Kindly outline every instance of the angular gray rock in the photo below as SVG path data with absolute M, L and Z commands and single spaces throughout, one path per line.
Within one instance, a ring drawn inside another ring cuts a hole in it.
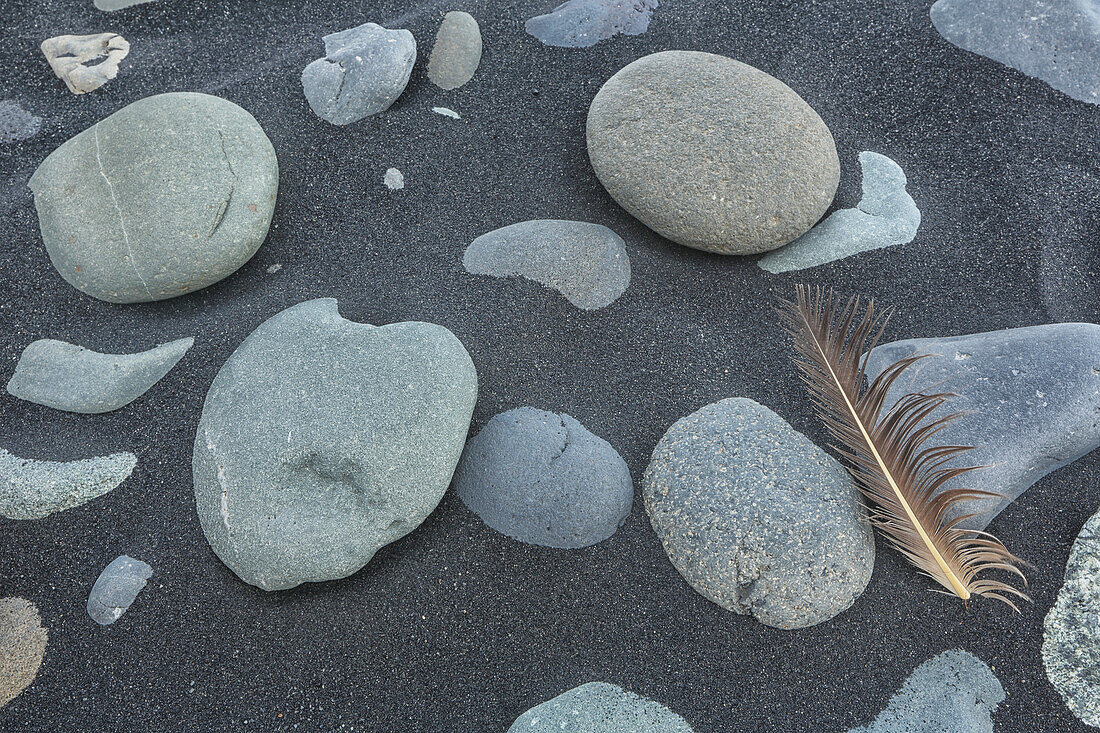
M 521 276 L 558 291 L 575 306 L 584 310 L 593 310 L 605 307 L 618 299 L 629 285 L 631 273 L 630 263 L 623 240 L 607 227 L 591 223 L 559 220 L 533 220 L 510 225 L 479 236 L 468 247 L 463 258 L 463 266 L 470 273 L 500 277 Z
M 780 273 L 813 267 L 867 251 L 910 242 L 915 236 L 921 220 L 920 211 L 906 189 L 907 179 L 900 166 L 886 156 L 871 152 L 862 152 L 859 156 L 863 174 L 862 189 L 864 195 L 856 208 L 836 211 L 801 237 L 779 249 L 771 251 L 758 261 L 760 268 L 773 273 Z
M 626 463 L 609 443 L 588 431 L 572 417 L 524 406 L 495 415 L 467 445 L 454 475 L 454 489 L 464 504 L 489 526 L 507 536 L 530 544 L 559 548 L 578 548 L 593 545 L 612 536 L 629 515 L 633 499 L 633 483 Z
M 40 47 L 50 66 L 57 76 L 64 81 L 70 92 L 78 95 L 93 91 L 117 76 L 120 62 L 129 54 L 130 44 L 121 36 L 113 32 L 88 35 L 64 35 L 50 38 L 42 42 Z M 97 64 L 89 65 L 90 61 L 100 60 Z
M 818 114 L 789 87 L 762 71 L 724 56 L 692 51 L 666 51 L 639 58 L 612 76 L 597 93 L 588 112 L 586 133 L 589 158 L 599 180 L 622 207 L 660 235 L 687 246 L 723 254 L 754 254 L 777 248 L 804 234 L 819 220 L 834 198 L 839 179 L 839 163 L 832 135 Z
M 88 414 L 96 414 L 119 409 L 141 396 L 173 368 L 193 344 L 193 338 L 182 338 L 136 354 L 104 354 L 76 345 L 52 339 L 41 339 L 25 347 L 6 390 L 17 398 L 65 411 Z
M 575 688 L 532 708 L 519 717 L 508 730 L 508 733 L 694 733 L 686 721 L 659 703 L 631 693 L 611 684 L 600 682 L 591 682 Z
M 1 100 L 0 105 L 0 144 L 4 144 L 16 142 L 30 138 L 37 134 L 41 127 L 42 120 L 26 110 L 16 102 L 11 100 Z
M 461 454 L 477 394 L 477 377 L 472 361 L 458 339 L 443 326 L 412 322 L 377 327 L 342 319 L 334 299 L 318 299 L 292 306 L 262 323 L 225 362 L 208 392 L 197 432 L 193 456 L 194 490 L 201 527 L 214 552 L 243 580 L 266 590 L 288 589 L 303 583 L 343 578 L 361 569 L 381 547 L 413 531 L 440 502 Z
M 1067 706 L 1078 719 L 1089 726 L 1100 727 L 1100 511 L 1086 522 L 1073 545 L 1066 567 L 1064 583 L 1053 606 L 1045 618 L 1042 655 L 1047 677 L 1063 698 Z
M 1040 80 L 1075 99 L 1093 104 L 1100 104 L 1100 9 L 1094 0 L 937 0 L 930 9 L 931 20 L 941 35 L 954 45 L 994 60 Z
M 127 106 L 65 142 L 45 159 L 30 180 L 44 243 L 54 265 L 65 280 L 88 295 L 114 303 L 146 302 L 184 295 L 223 279 L 248 261 L 264 241 L 272 218 L 278 183 L 278 167 L 273 147 L 253 116 L 225 99 L 197 93 L 168 93 L 144 98 Z
M 346 125 L 388 109 L 404 91 L 416 59 L 416 41 L 408 30 L 388 30 L 374 23 L 368 23 L 323 37 L 326 56 L 307 65 L 301 76 L 305 96 L 314 113 L 332 124 Z
M 94 0 L 94 4 L 97 9 L 104 11 L 113 11 L 130 7 L 136 5 L 154 1 L 155 0 Z
M 42 626 L 42 620 L 36 605 L 22 598 L 0 598 L 0 709 L 12 700 L 34 681 L 43 660 L 48 640 L 47 630 Z
M 152 568 L 143 561 L 123 555 L 113 560 L 100 574 L 93 585 L 87 600 L 87 613 L 99 625 L 110 625 L 119 619 L 129 608 L 152 575 Z
M 932 390 L 957 394 L 941 409 L 971 413 L 947 425 L 933 440 L 931 445 L 970 445 L 976 448 L 957 459 L 956 464 L 988 466 L 953 479 L 947 488 L 992 490 L 1004 496 L 1000 499 L 984 499 L 961 502 L 951 516 L 980 512 L 959 526 L 983 530 L 1001 510 L 1043 476 L 1089 453 L 1100 443 L 1100 325 L 1071 323 L 1045 325 L 945 338 L 911 339 L 880 345 L 871 352 L 866 365 L 869 379 L 900 359 L 917 352 L 933 354 L 911 367 L 894 385 L 885 402 L 888 408 L 907 393 Z
M 429 80 L 437 86 L 445 90 L 451 90 L 462 86 L 471 80 L 479 65 L 482 53 L 482 38 L 477 21 L 470 14 L 460 11 L 451 11 L 446 14 L 441 24 L 429 59 L 428 72 Z
M 735 398 L 713 403 L 676 422 L 659 441 L 642 480 L 642 495 L 653 527 L 675 567 L 697 592 L 728 610 L 752 615 L 766 625 L 784 629 L 801 628 L 825 622 L 851 606 L 867 585 L 874 566 L 874 543 L 870 526 L 861 521 L 856 489 L 845 468 L 770 410 L 749 399 Z
M 79 506 L 112 490 L 127 479 L 136 465 L 136 457 L 130 453 L 118 453 L 107 456 L 65 462 L 43 461 L 20 458 L 0 448 L 0 516 L 12 519 L 39 519 L 54 513 Z
M 993 733 L 991 714 L 1006 699 L 1003 687 L 986 664 L 973 655 L 962 650 L 949 650 L 919 665 L 909 676 L 884 710 L 869 725 L 853 729 L 849 733 L 973 733 Z
M 652 13 L 658 6 L 658 0 L 568 0 L 549 13 L 531 18 L 525 24 L 525 30 L 548 46 L 577 48 L 593 46 L 600 41 L 620 34 L 641 35 L 648 29 Z

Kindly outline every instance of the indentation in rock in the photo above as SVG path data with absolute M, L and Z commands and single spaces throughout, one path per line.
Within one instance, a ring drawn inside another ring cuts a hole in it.
M 547 45 L 573 48 L 588 47 L 619 34 L 638 35 L 645 33 L 648 28 L 652 12 L 658 7 L 658 0 L 568 0 L 549 13 L 531 18 L 525 24 L 525 31 Z
M 586 310 L 603 308 L 617 300 L 629 285 L 631 272 L 630 263 L 623 240 L 607 227 L 591 223 L 559 220 L 532 220 L 500 228 L 477 237 L 466 250 L 463 259 L 464 268 L 472 274 L 490 275 L 498 277 L 521 276 L 558 291 L 577 307 Z
M 915 236 L 921 220 L 920 211 L 906 189 L 907 179 L 901 168 L 891 158 L 872 152 L 862 152 L 859 157 L 863 173 L 862 190 L 864 195 L 856 208 L 839 210 L 794 241 L 767 254 L 757 262 L 760 267 L 772 273 L 778 273 L 818 266 L 862 252 L 910 242 Z
M 55 74 L 62 79 L 73 94 L 82 94 L 95 90 L 117 75 L 120 62 L 129 54 L 130 44 L 121 36 L 112 32 L 88 35 L 62 35 L 42 41 L 41 48 Z M 95 65 L 87 66 L 88 62 L 103 58 Z
M 15 397 L 61 410 L 87 414 L 103 413 L 121 408 L 141 396 L 170 371 L 193 344 L 193 338 L 182 338 L 136 354 L 109 354 L 96 352 L 73 344 L 51 339 L 33 341 L 23 352 L 6 390 Z
M 929 731 L 940 733 L 993 733 L 991 714 L 1005 698 L 1003 687 L 986 664 L 973 655 L 962 650 L 949 650 L 923 663 L 911 673 L 883 711 L 869 725 L 854 729 L 848 733 L 925 733 Z
M 28 139 L 37 134 L 41 127 L 42 119 L 23 109 L 17 102 L 10 100 L 1 100 L 0 105 L 0 143 L 10 143 Z
M 34 604 L 22 598 L 0 598 L 0 709 L 32 683 L 43 660 L 48 640 L 47 630 L 43 627 L 38 610 Z
M 532 708 L 519 717 L 509 729 L 509 733 L 693 733 L 685 720 L 659 703 L 637 695 L 611 684 L 600 682 L 591 682 L 575 688 Z
M 90 617 L 100 625 L 110 625 L 120 618 L 129 608 L 152 575 L 152 568 L 146 563 L 123 554 L 114 560 L 99 574 L 90 592 L 87 603 L 87 611 Z
M 12 519 L 38 519 L 54 513 L 79 506 L 114 489 L 128 477 L 136 465 L 136 457 L 130 453 L 118 453 L 107 456 L 65 462 L 43 461 L 20 458 L 0 448 L 0 515 Z

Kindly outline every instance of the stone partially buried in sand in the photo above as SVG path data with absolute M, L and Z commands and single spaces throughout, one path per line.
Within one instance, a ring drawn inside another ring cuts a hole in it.
M 1 100 L 0 105 L 0 144 L 12 143 L 28 139 L 36 135 L 41 128 L 42 119 L 26 110 L 16 102 L 11 100 Z
M 462 86 L 471 80 L 479 65 L 482 53 L 482 39 L 477 21 L 467 13 L 458 10 L 446 13 L 439 30 L 429 59 L 428 72 L 429 79 L 437 86 L 445 90 L 451 90 Z
M 54 513 L 77 507 L 114 489 L 129 476 L 138 462 L 132 453 L 118 453 L 106 456 L 62 462 L 24 459 L 0 448 L 0 516 L 12 519 L 39 519 Z
M 278 170 L 274 148 L 254 118 L 246 111 L 225 99 L 199 93 L 171 93 L 148 97 L 127 106 L 67 141 L 44 160 L 30 180 L 44 243 L 55 267 L 66 281 L 91 296 L 114 303 L 146 302 L 174 297 L 211 285 L 235 271 L 251 258 L 266 237 L 276 199 Z
M 557 548 L 581 548 L 609 538 L 628 517 L 633 502 L 633 484 L 627 465 L 611 445 L 587 430 L 575 418 L 523 406 L 494 416 L 466 447 L 454 477 L 455 491 L 466 506 L 495 530 L 526 543 Z
M 215 553 L 243 580 L 266 590 L 287 589 L 303 583 L 343 578 L 361 569 L 381 547 L 413 531 L 440 502 L 461 454 L 477 393 L 476 371 L 467 352 L 450 330 L 434 324 L 409 322 L 378 327 L 342 319 L 334 299 L 319 299 L 292 307 L 263 322 L 224 363 L 206 397 L 193 451 L 194 490 L 201 527 Z
M 519 717 L 508 730 L 508 733 L 694 733 L 686 721 L 659 703 L 628 692 L 617 686 L 601 682 L 591 682 L 575 688 L 532 708 Z
M 388 109 L 403 92 L 408 82 L 417 54 L 416 40 L 408 30 L 388 30 L 374 23 L 368 23 L 323 37 L 326 56 L 310 63 L 302 73 L 303 90 L 311 109 L 321 118 L 335 125 L 346 125 Z
M 549 46 L 576 48 L 588 47 L 619 34 L 641 35 L 648 29 L 652 12 L 658 7 L 658 0 L 569 0 L 555 8 L 549 13 L 530 18 L 525 24 L 525 31 Z
M 648 55 L 624 67 L 602 86 L 589 108 L 586 131 L 588 154 L 598 179 L 622 207 L 660 235 L 684 245 L 721 254 L 755 254 L 780 247 L 807 232 L 822 216 L 833 200 L 839 181 L 839 163 L 832 135 L 818 114 L 789 87 L 764 72 L 724 56 L 692 51 L 668 51 Z
M 33 682 L 44 658 L 47 642 L 47 630 L 42 627 L 40 615 L 35 605 L 25 599 L 8 597 L 0 599 L 0 709 L 11 701 Z
M 801 628 L 824 622 L 850 607 L 869 582 L 874 564 L 874 544 L 870 526 L 860 521 L 857 491 L 846 469 L 772 411 L 746 398 L 733 398 L 709 405 L 676 422 L 658 442 L 642 482 L 642 494 L 652 525 L 676 569 L 699 593 L 728 610 L 752 615 L 765 624 L 781 629 Z
M 6 389 L 15 397 L 35 403 L 70 412 L 93 414 L 119 409 L 141 396 L 173 368 L 193 344 L 193 338 L 183 338 L 134 354 L 104 354 L 58 340 L 42 339 L 32 343 L 24 349 Z

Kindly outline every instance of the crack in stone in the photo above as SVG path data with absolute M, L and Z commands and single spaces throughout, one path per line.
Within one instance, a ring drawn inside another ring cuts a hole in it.
M 131 266 L 149 297 L 155 299 L 149 287 L 136 265 L 134 254 L 124 220 L 121 208 L 113 186 L 105 172 L 101 156 L 101 150 L 98 132 L 99 123 L 93 126 L 93 132 L 96 148 L 97 163 L 102 177 L 106 183 L 113 203 L 120 220 L 120 226 L 126 246 Z
M 226 195 L 214 218 L 211 228 L 206 237 L 208 240 L 213 235 L 222 222 L 227 211 L 232 197 L 235 190 L 235 182 L 237 178 L 229 157 L 226 150 L 224 136 L 219 128 L 215 128 L 220 144 L 222 153 L 231 176 L 230 189 L 228 195 Z

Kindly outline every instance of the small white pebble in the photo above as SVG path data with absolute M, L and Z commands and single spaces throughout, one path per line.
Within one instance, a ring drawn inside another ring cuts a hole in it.
M 456 119 L 461 119 L 460 115 L 455 111 L 445 107 L 433 107 L 432 111 L 438 114 Z
M 282 264 L 276 263 L 266 268 L 266 273 L 272 274 L 278 272 L 282 268 Z
M 386 186 L 391 190 L 399 190 L 404 188 L 404 177 L 400 170 L 390 167 L 385 173 L 383 181 Z

